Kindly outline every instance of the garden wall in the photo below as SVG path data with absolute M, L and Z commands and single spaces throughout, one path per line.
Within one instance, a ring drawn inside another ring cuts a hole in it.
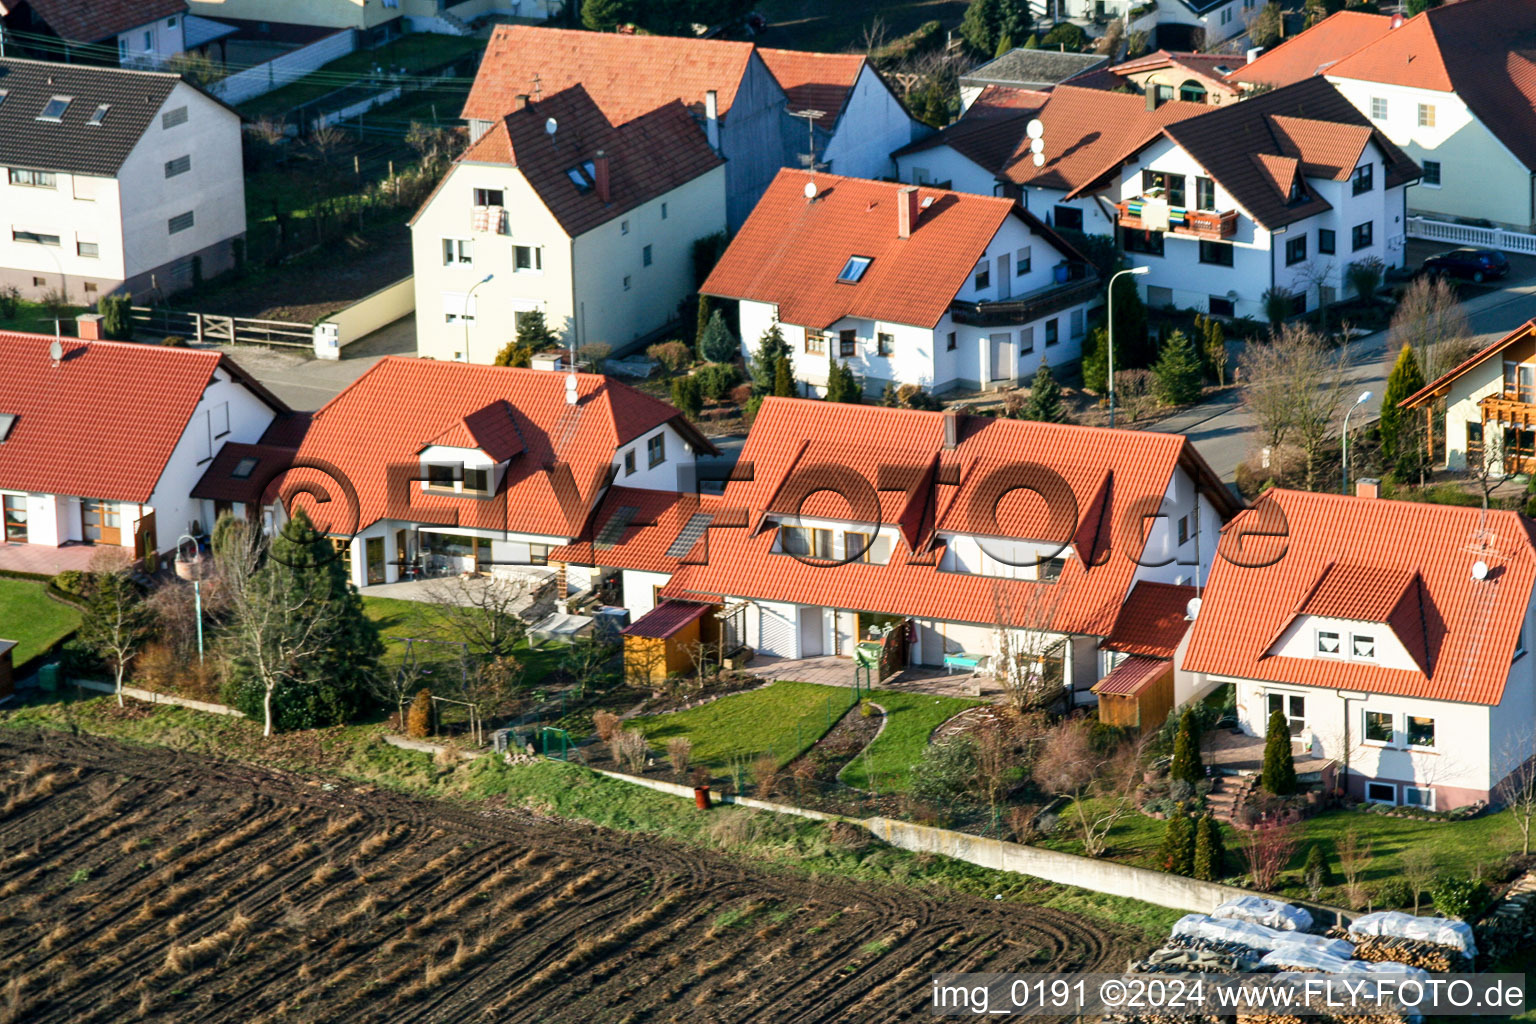
M 414 277 L 408 276 L 380 289 L 327 317 L 315 326 L 313 337 L 315 356 L 320 359 L 336 360 L 340 358 L 340 351 L 347 345 L 414 312 L 415 304 Z
M 239 717 L 245 717 L 243 712 L 228 706 L 170 695 L 126 685 L 123 689 L 124 696 L 154 704 L 170 704 L 208 713 Z M 82 688 L 113 695 L 116 691 L 112 683 L 72 678 L 71 683 Z
M 207 90 L 226 103 L 235 105 L 265 94 L 305 76 L 326 64 L 356 50 L 358 33 L 352 29 L 343 29 L 307 45 L 227 77 L 210 85 Z

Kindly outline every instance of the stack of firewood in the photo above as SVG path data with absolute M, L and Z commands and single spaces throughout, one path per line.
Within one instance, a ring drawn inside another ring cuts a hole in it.
M 1395 962 L 1437 973 L 1469 971 L 1473 968 L 1468 957 L 1456 948 L 1403 937 L 1374 935 L 1351 936 L 1356 945 L 1355 959 L 1371 962 Z
M 1491 962 L 1496 962 L 1530 946 L 1536 941 L 1536 872 L 1528 872 L 1513 884 L 1500 902 L 1477 927 L 1476 935 L 1478 950 Z

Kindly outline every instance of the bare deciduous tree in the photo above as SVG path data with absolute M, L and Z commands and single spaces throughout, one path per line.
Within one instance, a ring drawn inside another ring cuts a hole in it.
M 1506 763 L 1512 763 L 1516 766 L 1497 788 L 1497 796 L 1511 812 L 1522 837 L 1522 855 L 1530 856 L 1532 846 L 1532 826 L 1536 819 L 1536 733 L 1528 730 L 1523 734 L 1507 741 L 1499 753 Z
M 464 577 L 456 576 L 432 580 L 426 588 L 427 598 L 449 639 L 467 643 L 473 651 L 493 658 L 509 656 L 526 634 L 526 626 L 518 613 L 528 605 L 530 583 L 522 576 Z
M 1022 591 L 1007 591 L 1000 585 L 994 588 L 993 598 L 996 624 L 995 635 L 996 652 L 993 673 L 994 679 L 1003 689 L 1010 704 L 1021 711 L 1048 707 L 1062 699 L 1064 688 L 1059 651 L 1064 639 L 1053 630 L 1063 588 L 1051 585 L 1030 587 Z
M 1432 381 L 1459 364 L 1477 349 L 1463 308 L 1453 286 L 1441 278 L 1421 277 L 1415 280 L 1406 290 L 1391 319 L 1386 350 L 1388 372 L 1404 344 L 1411 346 L 1425 381 Z
M 1045 736 L 1033 773 L 1036 782 L 1049 793 L 1072 798 L 1070 817 L 1083 842 L 1085 855 L 1096 857 L 1106 852 L 1109 833 L 1115 824 L 1133 809 L 1132 797 L 1139 778 L 1136 743 L 1126 742 L 1106 750 L 1097 750 L 1090 738 L 1091 725 L 1086 718 L 1064 720 Z
M 1277 879 L 1297 850 L 1297 831 L 1289 824 L 1276 823 L 1258 827 L 1248 831 L 1243 843 L 1243 851 L 1254 887 L 1263 891 L 1271 891 Z
M 1373 858 L 1373 848 L 1370 840 L 1363 840 L 1355 828 L 1348 829 L 1343 838 L 1338 841 L 1336 848 L 1341 872 L 1345 878 L 1346 890 L 1352 902 L 1361 903 L 1361 881 Z
M 119 548 L 102 548 L 92 559 L 90 565 L 92 574 L 80 635 L 82 642 L 104 660 L 114 673 L 117 702 L 122 707 L 124 681 L 128 666 L 137 656 L 143 644 L 154 631 L 154 619 L 130 573 L 129 557 Z
M 1413 891 L 1413 914 L 1418 915 L 1422 896 L 1432 883 L 1438 872 L 1437 854 L 1432 847 L 1425 845 L 1413 845 L 1404 850 L 1399 857 L 1400 873 Z
M 1490 504 L 1492 493 L 1515 475 L 1506 465 L 1504 438 L 1501 430 L 1496 427 L 1486 431 L 1479 451 L 1468 453 L 1468 473 L 1478 486 L 1482 499 L 1482 507 L 1486 510 Z
M 1305 463 L 1306 487 L 1314 487 L 1323 450 L 1333 442 L 1348 388 L 1347 366 L 1343 350 L 1336 349 L 1316 331 L 1302 324 L 1284 324 L 1268 344 L 1249 344 L 1240 363 L 1247 384 L 1243 401 L 1256 422 L 1263 443 L 1273 448 L 1290 439 L 1301 450 Z

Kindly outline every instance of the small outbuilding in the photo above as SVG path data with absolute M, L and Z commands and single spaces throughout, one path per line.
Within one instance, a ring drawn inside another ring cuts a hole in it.
M 8 697 L 14 693 L 14 675 L 13 652 L 18 642 L 0 639 L 0 698 Z
M 1143 734 L 1157 729 L 1165 722 L 1174 705 L 1174 685 L 1173 664 L 1171 660 L 1135 655 L 1125 658 L 1108 674 L 1092 687 L 1092 692 L 1098 696 L 1100 722 L 1113 726 L 1136 728 Z
M 712 606 L 667 599 L 623 630 L 625 677 L 633 681 L 659 681 L 671 676 L 689 672 L 694 668 L 693 655 L 697 644 L 712 640 L 717 626 L 709 613 Z

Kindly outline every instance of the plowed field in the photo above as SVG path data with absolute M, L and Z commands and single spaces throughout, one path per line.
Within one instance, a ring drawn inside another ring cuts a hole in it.
M 901 889 L 858 886 L 765 872 L 689 846 L 551 820 L 513 809 L 476 810 L 181 753 L 59 733 L 15 731 L 0 739 L 0 1022 L 485 1022 L 880 1022 L 924 1020 L 931 973 L 958 970 L 1074 970 L 1121 964 L 1132 943 L 1069 914 L 1012 903 L 959 898 L 941 903 Z

